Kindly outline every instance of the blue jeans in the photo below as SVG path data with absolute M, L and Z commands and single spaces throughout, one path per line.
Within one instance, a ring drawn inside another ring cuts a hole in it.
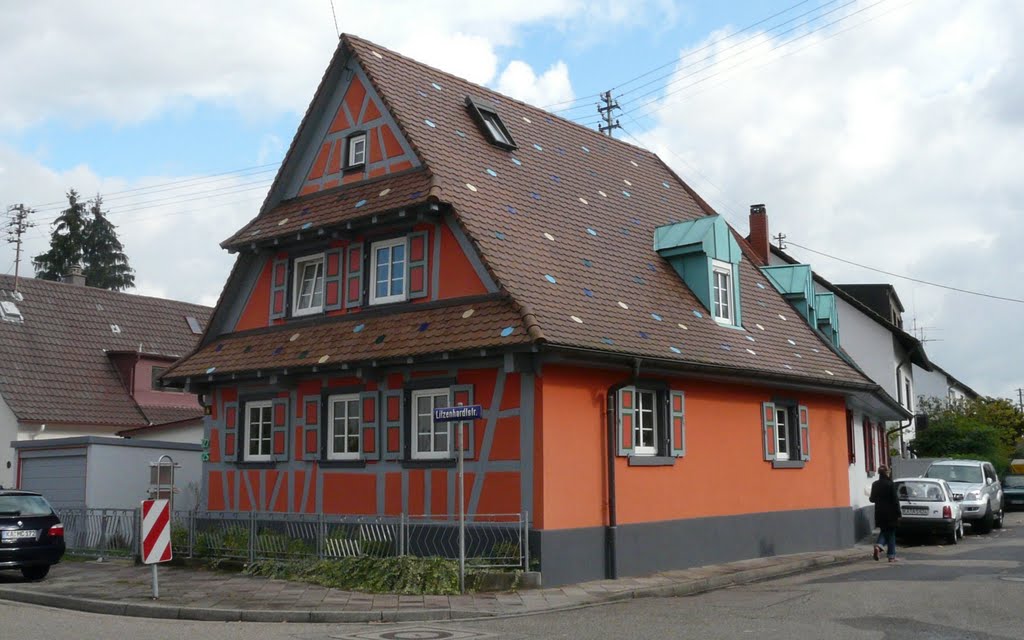
M 896 557 L 896 528 L 888 528 L 886 529 L 881 529 L 877 541 L 877 545 L 886 547 L 887 557 L 891 559 Z

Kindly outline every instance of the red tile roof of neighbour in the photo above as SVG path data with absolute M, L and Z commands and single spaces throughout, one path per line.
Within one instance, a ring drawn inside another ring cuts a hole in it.
M 669 264 L 652 249 L 654 231 L 657 226 L 709 216 L 715 212 L 655 155 L 346 34 L 339 45 L 355 57 L 431 177 L 435 198 L 450 205 L 463 228 L 481 252 L 485 264 L 519 309 L 527 309 L 549 346 L 652 359 L 689 367 L 713 367 L 825 385 L 876 387 L 833 352 L 773 287 L 757 267 L 751 249 L 738 237 L 746 258 L 739 267 L 744 330 L 719 326 Z M 466 109 L 466 97 L 492 102 L 519 147 L 509 152 L 490 144 Z M 197 372 L 208 367 L 249 367 L 248 361 L 211 352 L 209 345 L 174 373 Z M 436 352 L 460 349 L 466 344 L 462 333 L 435 334 L 429 348 Z M 394 346 L 362 344 L 344 360 L 371 359 Z M 286 206 L 299 207 L 302 199 L 270 209 L 256 219 L 272 229 Z M 317 198 L 348 198 L 356 187 L 346 186 L 324 192 Z M 500 346 L 508 343 L 496 336 L 481 336 L 472 346 Z M 412 311 L 405 322 L 412 326 L 425 315 Z M 284 164 L 296 153 L 294 141 Z M 333 64 L 344 63 L 345 56 L 336 56 Z M 314 102 L 329 88 L 322 85 Z
M 147 353 L 174 356 L 186 354 L 193 349 L 199 337 L 191 331 L 185 316 L 192 316 L 205 326 L 212 309 L 198 305 L 22 277 L 18 288 L 24 299 L 13 300 L 24 318 L 22 323 L 0 320 L 0 394 L 21 422 L 85 425 L 138 426 L 149 424 L 149 420 L 129 394 L 106 352 L 140 350 Z M 0 291 L 13 292 L 14 277 L 0 275 Z M 12 301 L 8 294 L 3 300 Z

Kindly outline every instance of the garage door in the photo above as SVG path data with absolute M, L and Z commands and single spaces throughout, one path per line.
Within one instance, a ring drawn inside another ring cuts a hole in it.
M 86 462 L 86 455 L 35 457 L 21 458 L 21 479 L 20 488 L 42 493 L 54 508 L 81 507 L 85 506 Z

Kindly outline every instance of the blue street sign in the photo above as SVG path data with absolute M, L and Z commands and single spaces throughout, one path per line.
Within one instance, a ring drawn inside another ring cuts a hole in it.
M 434 418 L 434 422 L 444 422 L 481 419 L 482 415 L 482 409 L 481 405 L 464 406 L 435 408 L 433 414 Z

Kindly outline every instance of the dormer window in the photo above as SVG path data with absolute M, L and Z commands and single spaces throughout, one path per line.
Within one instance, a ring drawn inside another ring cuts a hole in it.
M 495 106 L 488 102 L 467 97 L 466 102 L 472 116 L 484 134 L 492 144 L 507 150 L 513 150 L 517 147 L 509 131 L 502 121 Z
M 727 324 L 733 324 L 733 313 L 734 305 L 732 281 L 732 264 L 713 259 L 712 263 L 713 285 L 713 314 L 716 321 Z
M 324 273 L 323 254 L 303 257 L 295 260 L 292 308 L 292 315 L 297 316 L 319 313 L 323 310 L 323 295 Z
M 361 133 L 350 136 L 348 140 L 348 148 L 346 168 L 352 168 L 364 166 L 366 162 L 366 148 L 367 138 L 365 133 Z

